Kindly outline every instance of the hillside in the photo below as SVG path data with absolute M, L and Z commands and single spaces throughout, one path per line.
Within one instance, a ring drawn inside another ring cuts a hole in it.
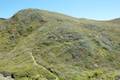
M 119 80 L 120 78 L 120 24 L 119 26 L 120 21 L 117 19 L 118 20 L 103 21 L 99 21 L 84 19 L 80 19 L 53 12 L 43 11 L 45 10 L 33 9 L 25 9 L 20 11 L 11 17 L 12 18 L 6 19 L 0 18 L 0 80 Z

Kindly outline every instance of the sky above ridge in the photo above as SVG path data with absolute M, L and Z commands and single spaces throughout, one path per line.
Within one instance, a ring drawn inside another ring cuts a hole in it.
M 8 18 L 15 14 L 17 12 L 22 9 L 31 8 L 36 8 L 46 10 L 57 12 L 69 15 L 75 17 L 81 18 L 85 18 L 101 20 L 106 20 L 110 19 L 119 18 L 120 16 L 120 0 L 0 0 L 0 18 Z

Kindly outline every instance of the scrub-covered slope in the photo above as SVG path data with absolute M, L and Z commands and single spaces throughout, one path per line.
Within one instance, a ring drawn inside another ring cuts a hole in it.
M 0 19 L 0 73 L 2 76 L 1 78 L 11 78 L 8 80 L 13 80 L 11 79 L 18 80 L 119 80 L 120 76 L 120 37 L 119 39 L 120 33 L 120 23 L 118 19 L 114 20 L 106 21 L 98 21 L 83 19 L 79 19 L 52 12 L 45 11 L 36 9 L 26 9 L 20 11 L 13 16 L 9 19 Z

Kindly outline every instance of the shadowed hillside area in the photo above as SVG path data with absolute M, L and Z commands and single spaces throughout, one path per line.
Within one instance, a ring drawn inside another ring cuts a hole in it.
M 0 18 L 0 80 L 120 80 L 120 18 L 115 19 L 107 21 L 100 21 L 85 19 L 80 19 L 72 17 L 58 13 L 46 11 L 45 10 L 33 9 L 24 9 L 13 15 L 11 18 L 7 19 Z

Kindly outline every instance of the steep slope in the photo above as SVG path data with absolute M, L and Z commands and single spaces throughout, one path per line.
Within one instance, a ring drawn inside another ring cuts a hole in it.
M 6 75 L 16 80 L 119 80 L 120 76 L 120 58 L 119 60 L 120 52 L 120 28 L 119 24 L 113 21 L 98 21 L 83 19 L 79 19 L 52 12 L 45 11 L 36 9 L 24 9 L 26 10 L 22 10 L 17 13 L 12 17 L 10 19 L 6 20 L 1 19 L 0 22 L 0 73 L 6 77 Z

